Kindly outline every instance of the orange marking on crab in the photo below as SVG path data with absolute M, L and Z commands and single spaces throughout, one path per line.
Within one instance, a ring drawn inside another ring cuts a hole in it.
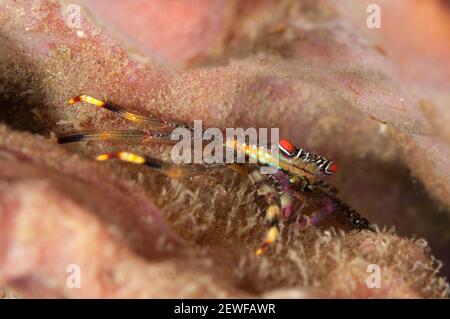
M 337 165 L 334 163 L 332 163 L 328 168 L 329 171 L 333 173 L 336 173 L 337 171 Z
M 289 141 L 285 139 L 283 139 L 279 141 L 279 146 L 288 153 L 291 154 L 293 154 L 295 150 L 295 146 Z

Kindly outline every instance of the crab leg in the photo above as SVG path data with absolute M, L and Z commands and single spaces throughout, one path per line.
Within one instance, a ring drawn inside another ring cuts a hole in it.
M 152 117 L 139 115 L 129 112 L 125 110 L 119 106 L 113 103 L 100 100 L 87 95 L 79 95 L 75 97 L 70 99 L 68 103 L 69 105 L 73 105 L 80 101 L 88 103 L 94 105 L 98 107 L 103 108 L 116 113 L 122 117 L 132 122 L 145 124 L 150 126 L 153 128 L 157 128 L 161 130 L 172 129 L 176 127 L 184 127 L 181 123 L 167 121 Z
M 260 247 L 257 249 L 256 254 L 260 257 L 270 245 L 278 238 L 279 234 L 279 219 L 281 214 L 281 210 L 280 206 L 281 202 L 280 198 L 273 184 L 273 181 L 269 179 L 267 175 L 260 173 L 260 166 L 255 165 L 251 167 L 249 176 L 256 188 L 259 195 L 264 197 L 268 205 L 265 217 L 268 223 L 268 230 L 266 234 L 265 239 Z
M 310 215 L 309 216 L 305 215 L 302 215 L 299 221 L 300 225 L 301 228 L 305 228 L 309 226 L 316 226 L 321 222 L 327 218 L 335 213 L 336 209 L 336 208 L 333 202 L 330 198 L 325 198 L 325 199 L 322 204 L 321 208 L 315 211 Z
M 173 144 L 179 141 L 171 139 L 171 134 L 167 132 L 163 132 L 144 130 L 114 130 L 102 131 L 91 131 L 72 134 L 60 136 L 58 138 L 58 143 L 63 144 L 68 143 L 85 141 L 94 140 L 112 141 L 135 142 L 133 143 L 147 142 Z
M 334 216 L 341 224 L 343 223 L 347 225 L 352 229 L 358 229 L 360 230 L 365 229 L 372 230 L 372 227 L 367 219 L 361 217 L 359 213 L 346 204 L 335 195 L 335 193 L 331 193 L 326 190 L 319 187 L 314 187 L 312 192 L 308 192 L 308 198 L 304 192 L 295 192 L 294 196 L 301 201 L 305 201 L 309 198 L 321 199 L 321 208 L 316 211 L 309 216 L 302 216 L 300 222 L 302 227 L 309 226 L 307 225 L 315 226 L 330 216 Z M 327 184 L 328 188 L 335 189 L 332 186 Z
M 273 178 L 277 183 L 281 190 L 280 193 L 280 198 L 282 214 L 285 219 L 288 219 L 292 213 L 293 209 L 293 192 L 292 185 L 289 179 L 289 176 L 281 171 L 277 171 L 276 173 L 272 175 Z
M 106 153 L 101 154 L 96 157 L 96 161 L 104 161 L 116 159 L 122 161 L 135 164 L 148 166 L 149 167 L 160 170 L 169 176 L 178 176 L 180 172 L 177 170 L 175 170 L 175 166 L 172 165 L 158 159 L 148 156 L 142 156 L 134 153 L 123 151 L 118 151 L 120 152 Z

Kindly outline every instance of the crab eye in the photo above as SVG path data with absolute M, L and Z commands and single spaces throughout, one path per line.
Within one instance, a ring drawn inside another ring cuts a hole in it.
M 290 141 L 283 139 L 279 141 L 279 147 L 282 152 L 286 155 L 289 156 L 293 156 L 295 152 L 295 147 Z
M 337 169 L 337 165 L 333 162 L 330 162 L 327 166 L 325 170 L 325 173 L 330 175 L 336 173 Z

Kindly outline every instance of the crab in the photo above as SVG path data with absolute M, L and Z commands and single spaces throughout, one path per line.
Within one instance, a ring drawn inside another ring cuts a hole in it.
M 265 219 L 267 223 L 267 230 L 263 243 L 256 249 L 256 255 L 261 256 L 280 235 L 280 222 L 282 218 L 289 219 L 294 210 L 294 202 L 306 203 L 312 201 L 319 202 L 319 207 L 309 214 L 300 214 L 298 220 L 301 227 L 314 227 L 331 217 L 338 221 L 342 226 L 358 230 L 373 230 L 373 226 L 357 212 L 338 198 L 336 188 L 321 178 L 336 173 L 338 165 L 322 156 L 296 146 L 288 140 L 282 138 L 278 144 L 279 152 L 273 153 L 273 149 L 234 140 L 223 143 L 222 147 L 242 152 L 246 158 L 257 158 L 255 163 L 228 163 L 224 165 L 248 176 L 256 189 L 258 195 L 263 197 L 267 205 L 265 209 Z M 75 133 L 58 137 L 58 143 L 62 144 L 92 140 L 111 140 L 136 143 L 143 142 L 174 144 L 179 141 L 172 138 L 171 132 L 178 127 L 193 131 L 193 126 L 184 123 L 135 114 L 127 111 L 119 105 L 107 101 L 103 101 L 87 95 L 79 95 L 69 100 L 69 105 L 73 105 L 79 102 L 84 102 L 111 111 L 132 122 L 143 124 L 146 129 L 130 130 L 119 130 L 107 131 L 103 130 Z M 110 153 L 103 153 L 96 156 L 96 161 L 118 160 L 135 164 L 147 166 L 171 177 L 176 177 L 182 175 L 184 171 L 197 172 L 216 166 L 215 164 L 174 164 L 151 156 L 138 154 L 126 151 L 121 151 Z M 260 167 L 271 167 L 272 171 L 263 173 Z

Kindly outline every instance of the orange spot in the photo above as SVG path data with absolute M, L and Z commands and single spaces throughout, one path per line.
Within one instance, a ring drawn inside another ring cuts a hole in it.
M 334 163 L 332 163 L 329 167 L 329 171 L 333 173 L 336 173 L 337 169 L 337 165 Z
M 283 148 L 288 152 L 291 154 L 295 151 L 295 147 L 290 141 L 283 139 L 281 141 L 280 139 L 279 145 Z
M 173 169 L 169 169 L 166 173 L 166 175 L 170 177 L 175 179 L 179 178 L 183 175 L 183 171 L 179 168 L 171 168 Z
M 80 101 L 81 99 L 81 97 L 79 96 L 76 97 L 72 98 L 68 101 L 69 106 L 70 105 L 72 105 Z

